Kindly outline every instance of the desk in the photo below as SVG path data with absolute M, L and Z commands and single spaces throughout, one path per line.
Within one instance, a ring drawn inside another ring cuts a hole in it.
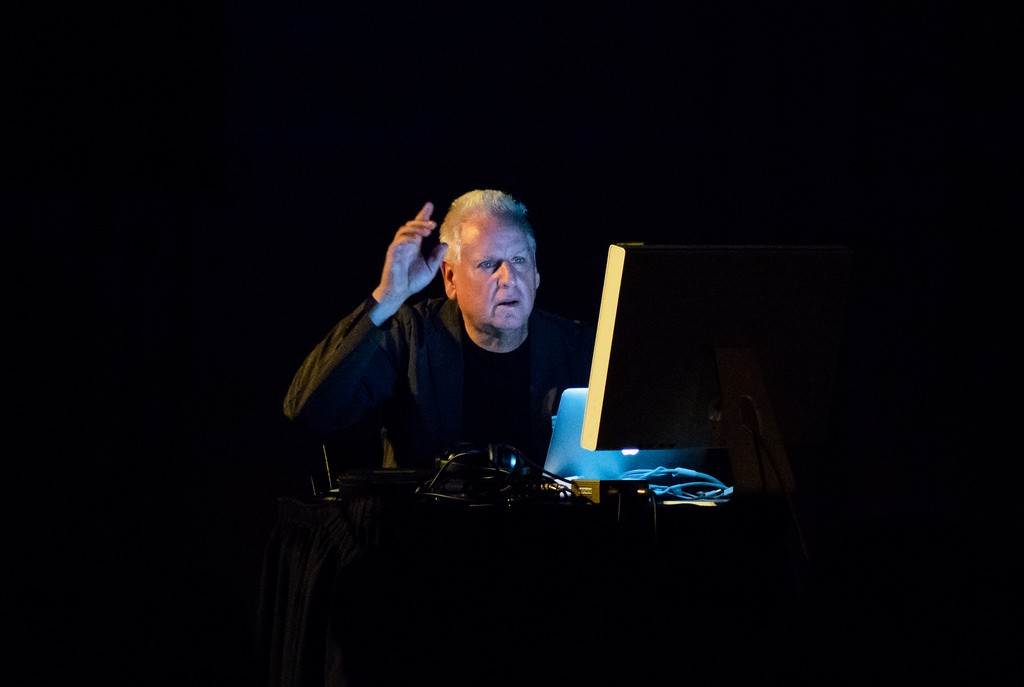
M 602 504 L 539 503 L 510 506 L 465 506 L 366 496 L 331 499 L 279 499 L 277 523 L 267 547 L 263 573 L 260 625 L 271 687 L 344 687 L 403 684 L 428 677 L 447 685 L 542 684 L 638 684 L 652 680 L 723 676 L 723 671 L 766 669 L 776 674 L 790 634 L 794 596 L 785 538 L 786 520 L 781 509 L 732 503 L 719 507 L 674 506 L 651 511 L 649 506 L 633 505 L 622 510 Z

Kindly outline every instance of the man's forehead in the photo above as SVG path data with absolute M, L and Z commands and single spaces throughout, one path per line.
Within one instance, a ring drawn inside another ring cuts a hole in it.
M 497 220 L 482 221 L 470 220 L 464 224 L 462 234 L 463 250 L 478 252 L 499 249 L 519 251 L 526 251 L 529 247 L 526 234 L 523 229 L 514 224 Z

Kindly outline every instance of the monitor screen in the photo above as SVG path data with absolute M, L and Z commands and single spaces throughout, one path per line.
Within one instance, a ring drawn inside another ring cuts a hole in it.
M 825 441 L 852 251 L 842 246 L 709 246 L 616 244 L 609 246 L 582 437 L 583 447 L 593 450 L 636 448 L 723 447 L 721 369 L 724 349 L 752 350 L 784 446 L 816 446 Z

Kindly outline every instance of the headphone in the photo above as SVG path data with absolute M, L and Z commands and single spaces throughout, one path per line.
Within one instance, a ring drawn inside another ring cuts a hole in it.
M 423 494 L 443 495 L 455 498 L 472 499 L 489 499 L 499 495 L 510 487 L 514 477 L 530 473 L 528 463 L 518 449 L 506 444 L 491 444 L 483 445 L 460 443 L 437 460 L 437 474 L 418 491 Z
M 468 443 L 461 443 L 449 451 L 437 461 L 439 471 L 450 470 L 454 471 L 459 468 L 491 470 L 501 473 L 515 474 L 528 472 L 527 462 L 518 449 L 506 444 L 494 444 L 480 445 Z

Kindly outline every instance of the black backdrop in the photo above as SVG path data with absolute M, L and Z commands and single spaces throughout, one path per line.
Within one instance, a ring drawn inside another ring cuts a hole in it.
M 442 210 L 458 193 L 481 186 L 506 189 L 529 205 L 540 244 L 540 306 L 594 321 L 607 244 L 630 239 L 655 243 L 838 243 L 856 250 L 828 460 L 795 466 L 812 492 L 828 564 L 860 582 L 842 610 L 859 607 L 875 648 L 919 632 L 917 621 L 958 578 L 965 547 L 961 502 L 943 498 L 969 424 L 971 369 L 962 359 L 971 304 L 966 275 L 980 245 L 963 226 L 974 181 L 962 165 L 975 119 L 964 55 L 967 17 L 942 7 L 866 8 L 857 3 L 588 3 L 570 11 L 550 3 L 255 3 L 190 8 L 91 10 L 64 16 L 29 55 L 49 77 L 32 81 L 32 94 L 60 103 L 28 115 L 43 132 L 27 148 L 36 159 L 59 160 L 35 216 L 63 230 L 62 266 L 78 277 L 44 320 L 75 312 L 73 366 L 87 377 L 61 401 L 78 409 L 59 433 L 66 480 L 89 480 L 89 506 L 61 516 L 58 535 L 81 562 L 68 595 L 89 602 L 64 647 L 110 635 L 81 665 L 113 676 L 146 674 L 145 684 L 257 684 L 260 674 L 252 652 L 261 560 L 278 496 L 308 493 L 322 477 L 319 450 L 285 421 L 280 405 L 293 371 L 326 330 L 374 287 L 392 231 L 430 199 Z M 870 601 L 884 591 L 910 597 L 904 613 L 880 623 L 890 611 Z

